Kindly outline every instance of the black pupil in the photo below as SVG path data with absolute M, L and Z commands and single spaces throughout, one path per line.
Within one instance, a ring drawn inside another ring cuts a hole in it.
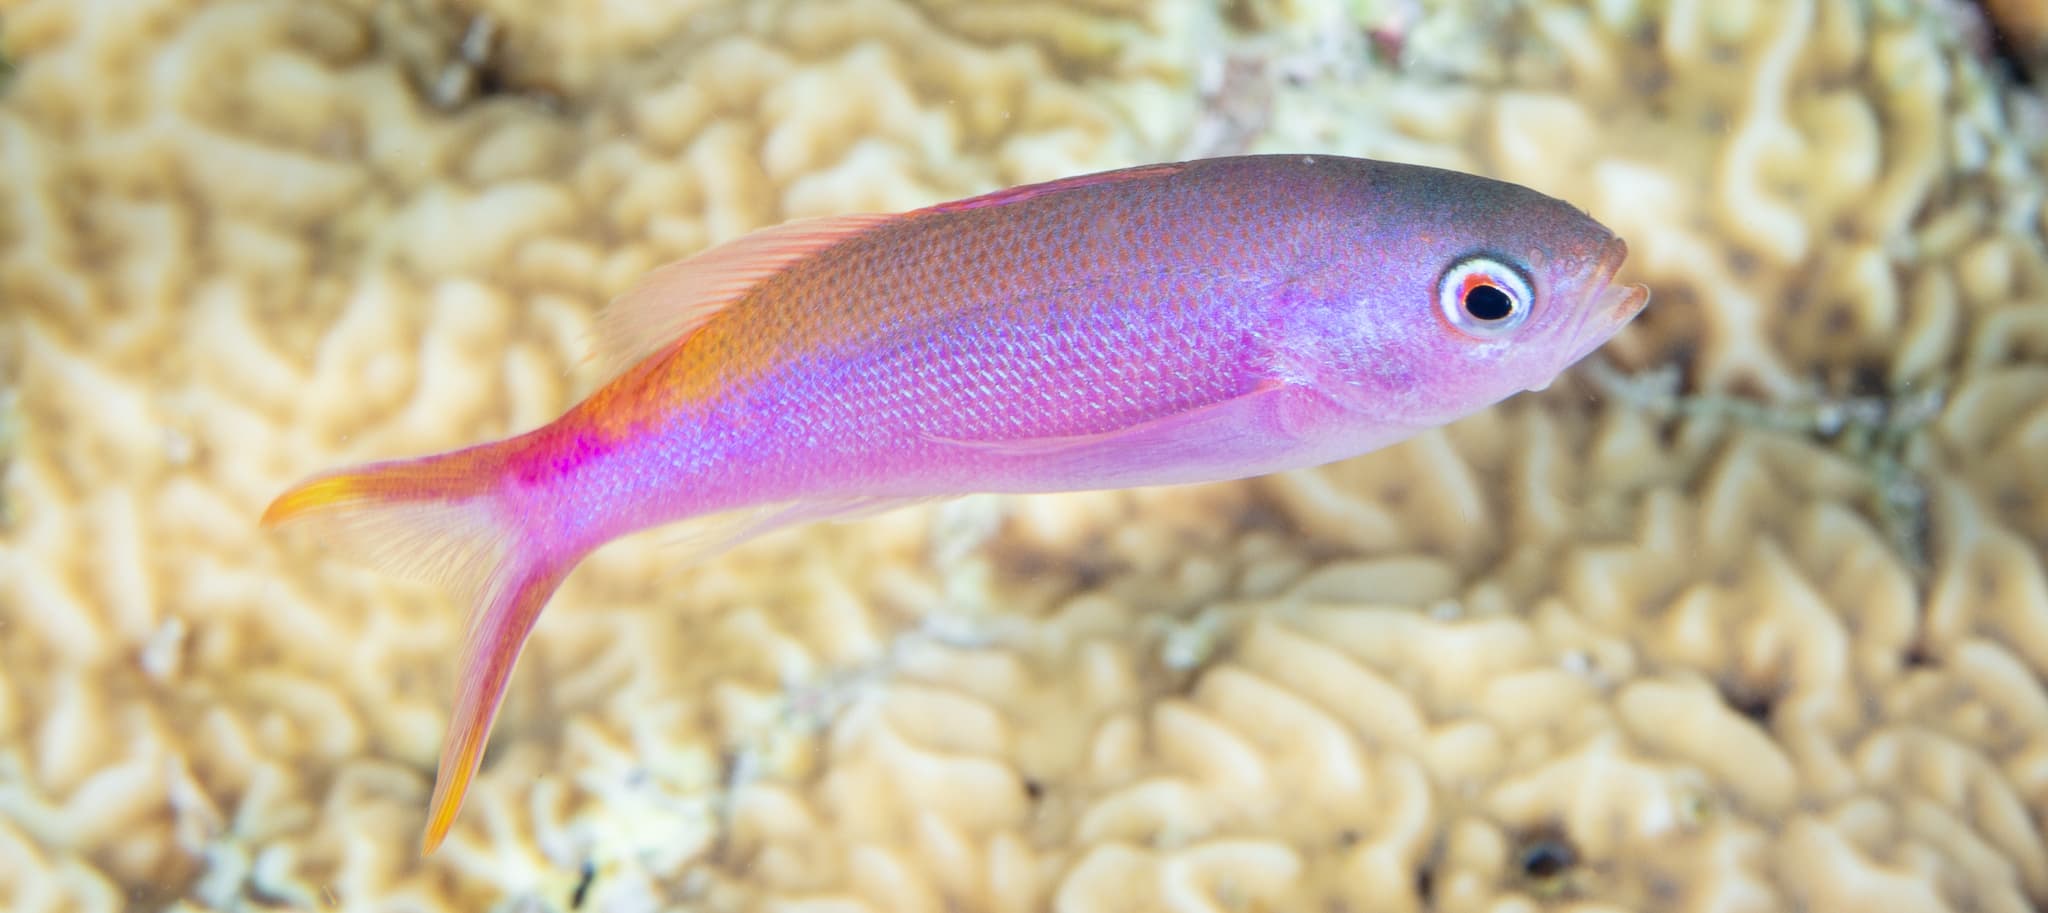
M 1465 293 L 1464 304 L 1466 311 L 1473 317 L 1481 321 L 1492 322 L 1504 319 L 1511 315 L 1514 308 L 1512 299 L 1504 290 L 1492 285 L 1482 284 L 1473 286 Z

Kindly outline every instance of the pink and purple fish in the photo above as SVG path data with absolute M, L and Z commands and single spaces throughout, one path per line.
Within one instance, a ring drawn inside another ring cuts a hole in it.
M 472 607 L 422 848 L 431 853 L 452 825 L 525 639 L 557 585 L 592 550 L 627 533 L 687 519 L 701 525 L 708 552 L 793 522 L 866 513 L 920 500 L 979 492 L 1053 492 L 1236 479 L 1343 460 L 1450 422 L 1525 389 L 1539 389 L 1617 332 L 1648 303 L 1647 288 L 1611 285 L 1628 252 L 1625 242 L 1575 207 L 1520 186 L 1447 170 L 1334 156 L 1269 155 L 1151 165 L 1025 186 L 900 214 L 826 217 L 766 229 L 656 270 L 607 310 L 599 332 L 620 373 L 553 423 L 514 437 L 437 455 L 352 468 L 310 479 L 270 504 L 264 523 L 317 517 L 375 556 L 457 585 Z

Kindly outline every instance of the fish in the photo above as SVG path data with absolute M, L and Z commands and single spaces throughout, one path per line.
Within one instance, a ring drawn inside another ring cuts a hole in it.
M 916 503 L 969 494 L 1023 494 L 1228 481 L 1327 464 L 1388 446 L 1528 390 L 1539 390 L 1626 326 L 1649 302 L 1647 286 L 1617 283 L 1627 243 L 1576 206 L 1517 184 L 1429 166 L 1332 155 L 1260 154 L 1148 164 L 1018 186 L 908 211 L 805 218 L 760 230 L 652 270 L 601 311 L 593 334 L 610 378 L 547 425 L 462 449 L 326 471 L 285 490 L 263 512 L 264 527 L 317 522 L 337 548 L 445 585 L 470 608 L 420 852 L 430 855 L 446 838 L 477 768 L 507 684 L 540 612 L 571 569 L 603 543 L 668 524 L 686 532 L 693 561 L 788 524 L 859 517 Z

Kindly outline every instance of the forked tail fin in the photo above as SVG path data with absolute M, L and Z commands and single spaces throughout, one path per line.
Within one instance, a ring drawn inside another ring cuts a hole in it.
M 446 836 L 481 760 L 484 747 L 516 662 L 540 612 L 576 561 L 507 560 L 493 576 L 489 596 L 472 611 L 465 633 L 451 718 L 444 739 L 422 844 L 422 855 L 432 854 Z
M 341 550 L 365 556 L 387 569 L 447 585 L 468 606 L 454 706 L 444 739 L 422 847 L 423 854 L 431 854 L 445 838 L 475 771 L 514 666 L 539 613 L 582 554 L 539 539 L 519 522 L 520 513 L 501 490 L 509 453 L 504 442 L 419 459 L 370 464 L 315 477 L 280 495 L 263 514 L 264 526 L 307 523 L 326 533 Z

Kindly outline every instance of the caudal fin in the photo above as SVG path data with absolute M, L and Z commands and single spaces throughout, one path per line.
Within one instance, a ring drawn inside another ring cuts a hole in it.
M 477 767 L 512 671 L 540 611 L 579 557 L 536 540 L 516 522 L 521 513 L 506 503 L 499 489 L 506 462 L 502 443 L 418 459 L 370 464 L 312 478 L 277 497 L 262 516 L 264 526 L 311 524 L 342 550 L 365 556 L 384 568 L 446 585 L 468 604 L 455 699 L 443 745 L 422 846 L 422 855 L 432 853 L 446 836 Z

